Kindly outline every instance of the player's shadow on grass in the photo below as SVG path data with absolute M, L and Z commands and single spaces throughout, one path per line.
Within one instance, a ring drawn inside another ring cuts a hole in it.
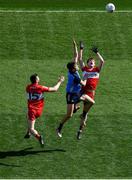
M 65 150 L 61 149 L 56 149 L 42 150 L 30 150 L 34 148 L 30 147 L 30 148 L 26 148 L 22 150 L 16 151 L 0 151 L 0 159 L 2 159 L 8 157 L 24 156 L 30 155 L 34 155 L 42 153 L 46 153 L 61 152 L 67 152 Z

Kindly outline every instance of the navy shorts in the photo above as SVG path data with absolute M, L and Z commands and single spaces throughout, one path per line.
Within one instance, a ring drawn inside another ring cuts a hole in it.
M 68 93 L 67 92 L 66 97 L 67 104 L 77 104 L 80 100 L 81 93 Z

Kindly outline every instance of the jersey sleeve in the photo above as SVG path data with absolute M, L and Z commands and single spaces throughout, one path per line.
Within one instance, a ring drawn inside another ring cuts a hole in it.
M 96 71 L 99 72 L 100 71 L 98 67 L 96 67 Z
M 49 87 L 43 86 L 41 86 L 42 93 L 43 92 L 49 92 Z
M 85 71 L 86 71 L 86 66 L 83 66 L 85 67 L 81 67 L 83 68 L 80 70 Z

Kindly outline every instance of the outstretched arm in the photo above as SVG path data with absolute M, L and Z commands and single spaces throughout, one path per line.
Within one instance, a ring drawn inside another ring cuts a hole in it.
M 52 87 L 49 87 L 49 92 L 54 92 L 58 91 L 58 90 L 60 86 L 64 80 L 65 79 L 64 76 L 61 76 L 58 81 L 56 85 Z
M 80 49 L 78 57 L 78 59 L 81 69 L 85 66 L 85 65 L 82 59 L 83 52 L 84 46 L 82 41 L 80 41 Z
M 101 56 L 99 52 L 97 52 L 97 56 L 100 62 L 98 67 L 99 69 L 100 72 L 104 64 L 104 60 L 102 56 Z
M 73 44 L 74 52 L 74 56 L 73 60 L 77 65 L 78 59 L 78 53 L 76 41 L 73 39 Z
M 91 51 L 92 50 L 95 54 L 96 53 L 97 56 L 99 60 L 99 65 L 98 68 L 100 72 L 104 64 L 104 60 L 102 56 L 100 54 L 97 47 L 92 47 Z

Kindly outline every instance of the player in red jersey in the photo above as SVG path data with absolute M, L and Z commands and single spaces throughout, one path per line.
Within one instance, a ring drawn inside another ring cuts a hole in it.
M 31 134 L 32 135 L 37 138 L 42 146 L 44 145 L 43 137 L 36 131 L 34 127 L 35 125 L 35 120 L 42 115 L 42 113 L 44 106 L 44 92 L 56 92 L 59 88 L 61 84 L 64 80 L 64 78 L 62 75 L 59 79 L 55 86 L 51 87 L 47 87 L 45 86 L 39 85 L 39 76 L 36 74 L 32 74 L 30 78 L 31 84 L 27 85 L 26 89 L 28 102 L 28 130 L 24 138 L 30 138 Z
M 99 78 L 100 72 L 102 68 L 104 63 L 104 59 L 103 58 L 98 51 L 98 49 L 97 47 L 93 47 L 91 50 L 96 54 L 98 59 L 99 59 L 99 64 L 96 68 L 95 63 L 95 62 L 94 58 L 89 58 L 87 61 L 87 65 L 85 65 L 82 59 L 82 57 L 84 46 L 82 42 L 80 42 L 79 62 L 83 73 L 83 79 L 88 81 L 86 83 L 86 84 L 82 89 L 83 92 L 82 99 L 86 97 L 84 96 L 88 96 L 92 98 L 93 100 L 93 102 L 84 102 L 83 111 L 83 112 L 80 117 L 81 117 L 80 126 L 80 127 L 77 133 L 77 139 L 80 139 L 82 131 L 86 125 L 87 117 L 88 113 L 90 109 L 93 105 L 96 102 L 94 101 L 95 91 L 96 90 L 99 80 Z

